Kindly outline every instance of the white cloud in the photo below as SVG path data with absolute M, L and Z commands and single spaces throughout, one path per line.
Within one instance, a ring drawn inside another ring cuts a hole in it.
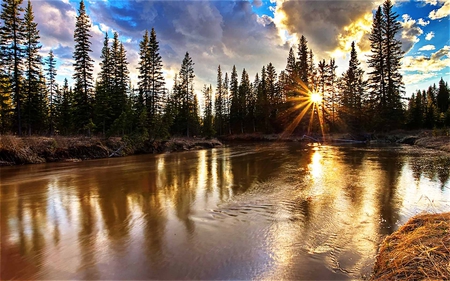
M 404 57 L 402 61 L 403 67 L 402 66 L 403 71 L 407 71 L 412 72 L 416 71 L 422 73 L 436 72 L 442 70 L 450 65 L 450 56 L 449 58 L 450 50 L 450 46 L 445 46 L 439 50 L 434 53 L 429 57 L 423 55 L 414 57 L 410 56 Z
M 437 76 L 439 74 L 432 72 L 428 72 L 430 73 L 422 73 L 406 74 L 403 76 L 403 80 L 406 85 L 411 85 L 418 84 L 423 81 Z
M 426 21 L 421 18 L 420 17 L 417 23 L 418 25 L 423 26 L 423 27 L 428 25 L 430 22 L 431 21 Z
M 435 33 L 432 31 L 428 33 L 427 33 L 425 37 L 425 40 L 429 41 L 430 40 L 435 37 Z
M 442 5 L 439 9 L 431 11 L 429 14 L 429 18 L 433 20 L 440 19 L 446 17 L 450 15 L 450 1 L 448 0 L 439 0 L 439 3 L 443 3 L 443 7 Z
M 419 50 L 420 51 L 428 51 L 435 50 L 435 46 L 433 45 L 426 45 L 422 46 Z
M 401 23 L 402 27 L 402 35 L 401 40 L 402 44 L 402 48 L 405 53 L 409 52 L 418 41 L 419 43 L 419 36 L 423 34 L 423 30 L 419 27 L 416 21 L 417 20 L 412 19 L 408 14 L 405 14 L 402 16 L 403 20 Z

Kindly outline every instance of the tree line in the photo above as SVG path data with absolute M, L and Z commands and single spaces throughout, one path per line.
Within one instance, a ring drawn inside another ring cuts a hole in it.
M 163 72 L 163 64 L 155 29 L 145 32 L 139 44 L 139 72 L 137 85 L 133 86 L 130 81 L 126 50 L 116 31 L 111 38 L 105 33 L 101 55 L 100 71 L 94 81 L 94 61 L 91 56 L 91 23 L 83 1 L 80 2 L 74 34 L 74 58 L 73 86 L 66 79 L 62 86 L 56 83 L 57 72 L 55 56 L 52 49 L 45 59 L 38 54 L 41 47 L 38 27 L 35 22 L 31 2 L 23 9 L 21 0 L 2 0 L 0 35 L 0 132 L 5 133 L 53 135 L 94 134 L 104 136 L 134 136 L 146 139 L 164 138 L 175 135 L 183 136 L 208 136 L 259 132 L 264 133 L 358 132 L 371 131 L 386 131 L 399 128 L 418 129 L 450 126 L 449 89 L 447 83 L 441 79 L 439 87 L 433 86 L 426 91 L 417 91 L 407 102 L 404 96 L 404 86 L 400 70 L 402 57 L 401 42 L 396 39 L 401 27 L 390 0 L 385 1 L 374 14 L 372 29 L 369 37 L 371 52 L 367 60 L 369 67 L 367 74 L 363 72 L 354 41 L 352 42 L 348 69 L 340 75 L 336 73 L 337 66 L 334 59 L 314 61 L 314 51 L 309 48 L 307 39 L 302 35 L 297 46 L 289 50 L 286 67 L 278 73 L 272 63 L 268 63 L 251 79 L 245 68 L 239 73 L 234 65 L 229 74 L 218 65 L 216 85 L 203 85 L 201 111 L 198 97 L 194 92 L 194 62 L 187 51 L 181 63 L 180 70 L 174 79 L 172 89 L 167 90 Z M 321 98 L 313 101 L 313 92 Z

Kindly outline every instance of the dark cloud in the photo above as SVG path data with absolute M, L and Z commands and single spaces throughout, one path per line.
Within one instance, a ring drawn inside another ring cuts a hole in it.
M 373 7 L 375 6 L 373 1 L 358 1 L 339 0 L 335 1 L 286 1 L 279 4 L 278 12 L 284 13 L 285 17 L 281 23 L 291 34 L 303 35 L 307 38 L 312 49 L 319 51 L 328 52 L 333 50 L 339 45 L 338 36 L 342 31 L 344 27 L 349 25 L 362 17 L 368 12 L 372 11 Z

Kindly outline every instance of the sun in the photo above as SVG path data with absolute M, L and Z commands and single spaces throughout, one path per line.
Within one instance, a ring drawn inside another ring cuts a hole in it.
M 322 102 L 322 98 L 321 94 L 316 92 L 312 92 L 309 98 L 312 103 L 316 104 L 320 104 Z

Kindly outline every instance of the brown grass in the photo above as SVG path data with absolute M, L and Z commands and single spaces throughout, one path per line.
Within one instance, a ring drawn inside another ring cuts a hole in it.
M 440 150 L 448 152 L 450 152 L 450 136 L 437 136 L 435 137 L 426 137 L 420 138 L 415 142 L 415 146 L 416 145 L 427 148 Z
M 369 280 L 450 280 L 450 213 L 443 213 L 441 214 L 425 214 L 416 216 L 412 218 L 403 226 L 398 230 L 386 238 L 380 248 L 374 268 L 373 274 Z

